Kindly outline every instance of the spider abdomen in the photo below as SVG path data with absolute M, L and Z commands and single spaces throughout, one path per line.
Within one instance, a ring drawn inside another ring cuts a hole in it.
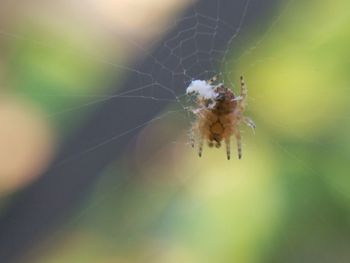
M 206 126 L 207 130 L 208 131 L 204 134 L 207 134 L 208 145 L 211 146 L 215 145 L 218 149 L 221 145 L 221 141 L 227 139 L 232 135 L 233 129 L 234 126 L 232 122 L 233 118 L 232 114 L 214 114 L 212 111 L 210 119 L 214 121 L 210 122 L 208 126 Z

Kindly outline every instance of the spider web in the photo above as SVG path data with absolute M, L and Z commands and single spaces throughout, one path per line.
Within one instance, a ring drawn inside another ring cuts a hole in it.
M 116 70 L 118 74 L 127 76 L 127 80 L 121 84 L 124 88 L 111 94 L 76 95 L 92 97 L 91 101 L 75 107 L 65 109 L 56 114 L 71 114 L 77 111 L 88 109 L 96 109 L 95 118 L 101 119 L 101 123 L 87 124 L 86 129 L 91 130 L 90 134 L 82 139 L 91 141 L 85 148 L 69 155 L 61 156 L 53 166 L 62 167 L 69 163 L 76 163 L 81 165 L 80 158 L 95 152 L 105 154 L 104 147 L 119 146 L 118 141 L 123 140 L 128 141 L 144 128 L 158 122 L 176 116 L 180 116 L 186 120 L 187 126 L 178 133 L 186 131 L 192 121 L 187 109 L 188 103 L 184 92 L 186 88 L 193 79 L 208 79 L 217 73 L 221 73 L 221 79 L 231 87 L 235 88 L 241 73 L 239 69 L 233 67 L 247 54 L 254 52 L 267 37 L 271 29 L 279 20 L 279 14 L 275 14 L 269 22 L 262 23 L 266 18 L 257 19 L 253 24 L 251 17 L 262 11 L 269 12 L 260 8 L 269 8 L 269 4 L 262 4 L 257 0 L 242 0 L 234 2 L 235 14 L 232 19 L 232 12 L 226 12 L 234 5 L 229 1 L 217 0 L 213 1 L 204 1 L 202 5 L 192 3 L 184 15 L 175 19 L 160 41 L 157 39 L 151 48 L 146 48 L 133 39 L 128 39 L 129 43 L 143 55 L 142 61 L 131 64 L 125 63 L 121 64 L 103 59 L 91 53 L 91 63 L 100 63 Z M 121 131 L 117 124 L 113 126 L 96 136 L 94 126 L 99 127 L 104 118 L 110 119 L 114 117 L 124 119 Z M 55 47 L 49 43 L 43 43 L 35 39 L 28 39 L 24 36 L 9 32 L 0 31 L 1 36 L 8 38 L 16 38 L 20 41 L 30 41 L 48 47 Z M 277 141 L 271 141 L 284 153 L 304 166 L 303 161 Z M 249 33 L 253 26 L 259 33 L 257 38 L 250 42 Z M 141 115 L 137 118 L 126 119 L 123 115 Z M 106 195 L 102 197 L 94 206 L 98 205 L 105 200 Z M 105 115 L 106 111 L 99 110 L 104 107 L 111 112 L 108 116 Z M 116 113 L 115 109 L 125 109 L 121 113 Z M 305 169 L 316 171 L 306 165 Z M 74 56 L 74 50 L 67 51 Z M 290 0 L 284 6 L 288 8 Z M 175 141 L 175 143 L 188 143 Z M 80 216 L 87 212 L 83 211 Z M 85 162 L 90 158 L 85 158 Z M 80 186 L 75 186 L 77 190 Z M 87 210 L 93 208 L 89 206 Z
M 127 41 L 144 56 L 144 62 L 134 63 L 137 65 L 120 64 L 100 58 L 97 54 L 90 53 L 91 63 L 100 63 L 117 70 L 119 75 L 127 75 L 132 81 L 120 85 L 127 87 L 112 94 L 78 94 L 66 96 L 79 96 L 93 98 L 89 102 L 59 111 L 49 116 L 54 117 L 92 108 L 99 108 L 104 104 L 127 102 L 133 105 L 136 104 L 135 109 L 142 109 L 142 101 L 149 101 L 153 104 L 158 103 L 161 108 L 173 103 L 177 109 L 165 112 L 151 119 L 143 118 L 136 124 L 132 124 L 122 132 L 117 132 L 111 128 L 111 133 L 104 135 L 106 139 L 95 142 L 86 149 L 68 156 L 64 156 L 58 163 L 65 163 L 121 138 L 130 133 L 134 133 L 154 122 L 178 113 L 185 115 L 189 122 L 191 121 L 187 110 L 188 102 L 184 93 L 186 88 L 193 79 L 208 79 L 214 75 L 220 74 L 221 80 L 227 82 L 230 87 L 235 88 L 240 73 L 238 69 L 232 69 L 233 62 L 239 62 L 241 58 L 259 45 L 279 18 L 275 17 L 268 26 L 256 19 L 253 30 L 262 31 L 261 36 L 247 47 L 243 44 L 249 30 L 250 17 L 263 12 L 272 13 L 264 8 L 269 8 L 272 3 L 267 2 L 262 4 L 255 0 L 241 0 L 234 3 L 227 1 L 215 0 L 217 1 L 203 1 L 202 5 L 191 3 L 186 13 L 181 17 L 174 20 L 165 36 L 161 36 L 162 40 L 149 49 L 145 48 L 135 40 L 128 38 Z M 54 48 L 55 45 L 6 31 L 0 31 L 2 37 L 15 38 L 21 41 L 29 41 L 39 46 Z M 74 50 L 67 49 L 68 54 L 74 56 Z M 56 96 L 48 94 L 38 94 L 38 96 Z M 232 60 L 233 54 L 237 54 L 236 59 Z M 228 9 L 233 12 L 223 12 Z

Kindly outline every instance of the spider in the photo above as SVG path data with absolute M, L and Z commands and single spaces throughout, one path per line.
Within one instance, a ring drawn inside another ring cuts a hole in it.
M 195 147 L 196 142 L 198 145 L 198 154 L 201 158 L 203 149 L 203 141 L 206 140 L 209 147 L 213 147 L 220 148 L 223 140 L 225 142 L 227 158 L 229 160 L 231 156 L 230 137 L 235 136 L 237 144 L 238 154 L 238 158 L 241 159 L 242 155 L 241 134 L 239 128 L 241 123 L 244 123 L 254 130 L 256 126 L 250 118 L 243 115 L 246 107 L 247 89 L 242 75 L 240 78 L 240 96 L 235 96 L 232 90 L 226 87 L 222 83 L 215 85 L 214 84 L 217 80 L 217 75 L 206 81 L 198 80 L 193 80 L 187 90 L 187 94 L 192 94 L 196 95 L 196 103 L 198 107 L 191 111 L 196 115 L 196 120 L 191 129 L 191 133 L 190 137 L 192 147 Z

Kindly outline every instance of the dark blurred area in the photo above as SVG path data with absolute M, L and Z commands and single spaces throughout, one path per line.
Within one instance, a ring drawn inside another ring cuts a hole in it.
M 149 0 L 135 1 L 89 0 L 82 3 L 66 0 L 56 2 L 36 0 L 32 1 L 5 1 L 0 4 L 0 176 L 0 262 L 167 262 L 349 262 L 349 210 L 350 182 L 347 163 L 350 151 L 349 120 L 348 58 L 350 7 L 346 1 L 284 1 L 230 0 L 172 1 Z M 248 113 L 257 123 L 256 135 L 244 127 L 244 159 L 227 161 L 223 150 L 205 148 L 203 157 L 199 159 L 188 143 L 188 132 L 193 118 L 187 109 L 192 102 L 183 95 L 191 79 L 207 79 L 219 72 L 226 84 L 237 90 L 238 78 L 242 73 L 248 83 L 249 95 Z

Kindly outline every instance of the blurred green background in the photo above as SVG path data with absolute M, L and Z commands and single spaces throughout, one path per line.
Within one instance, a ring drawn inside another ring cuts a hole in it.
M 246 263 L 269 262 L 350 262 L 350 179 L 349 175 L 350 147 L 350 73 L 350 3 L 344 0 L 326 1 L 309 1 L 294 0 L 282 2 L 280 12 L 272 17 L 267 32 L 257 37 L 251 35 L 248 42 L 242 44 L 246 51 L 229 59 L 229 80 L 235 84 L 242 72 L 249 87 L 249 114 L 257 125 L 256 135 L 244 127 L 243 160 L 226 161 L 224 150 L 205 149 L 201 160 L 188 144 L 187 132 L 191 123 L 182 128 L 185 112 L 170 117 L 168 115 L 143 129 L 123 157 L 110 167 L 101 178 L 89 198 L 64 226 L 60 226 L 39 248 L 24 257 L 24 262 L 56 263 L 67 262 L 83 263 L 98 262 L 106 263 L 147 262 L 239 262 Z M 64 1 L 55 4 L 36 1 L 18 6 L 14 3 L 4 3 L 0 32 L 0 192 L 4 208 L 15 193 L 31 182 L 45 170 L 65 138 L 84 121 L 99 101 L 109 97 L 108 84 L 124 74 L 119 65 L 126 65 L 131 58 L 141 55 L 143 51 L 127 44 L 128 38 L 147 47 L 164 32 L 178 14 L 191 3 L 184 1 L 170 1 L 161 7 L 158 0 L 128 1 L 91 1 L 83 5 Z M 121 33 L 124 37 L 112 33 L 111 28 Z

